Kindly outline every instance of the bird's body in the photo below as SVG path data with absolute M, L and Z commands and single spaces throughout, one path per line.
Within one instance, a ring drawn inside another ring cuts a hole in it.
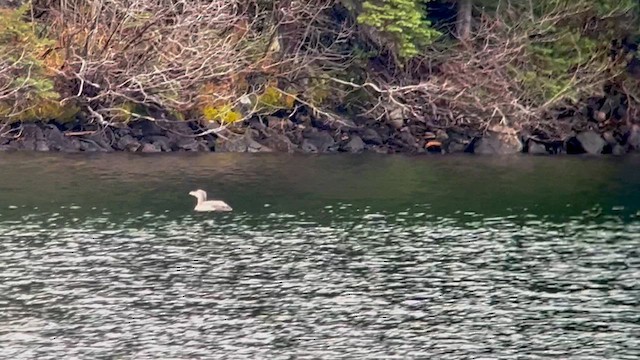
M 189 192 L 189 195 L 196 197 L 197 203 L 194 209 L 195 211 L 204 212 L 212 212 L 210 211 L 225 212 L 232 211 L 232 208 L 228 204 L 223 201 L 219 200 L 207 200 L 207 193 L 203 190 L 200 189 Z

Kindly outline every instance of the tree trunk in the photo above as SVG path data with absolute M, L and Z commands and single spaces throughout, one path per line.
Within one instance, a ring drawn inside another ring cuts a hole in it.
M 458 6 L 456 26 L 456 31 L 458 39 L 462 41 L 466 41 L 470 39 L 471 33 L 471 28 L 472 12 L 473 0 L 458 0 Z

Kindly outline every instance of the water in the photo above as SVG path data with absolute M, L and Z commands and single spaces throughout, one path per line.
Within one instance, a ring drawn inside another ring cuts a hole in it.
M 146 157 L 122 155 L 72 156 L 4 154 L 0 161 L 0 358 L 7 359 L 470 359 L 640 359 L 640 159 L 425 157 L 220 155 Z M 236 210 L 228 214 L 193 214 L 194 199 L 185 194 L 199 186 L 228 201 Z

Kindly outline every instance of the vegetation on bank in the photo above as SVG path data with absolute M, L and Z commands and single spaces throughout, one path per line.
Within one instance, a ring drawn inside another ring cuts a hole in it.
M 104 125 L 138 119 L 198 119 L 201 123 L 236 124 L 252 117 L 274 114 L 290 116 L 303 112 L 331 121 L 349 118 L 358 121 L 405 121 L 439 127 L 470 126 L 479 129 L 498 124 L 520 130 L 541 131 L 550 136 L 563 136 L 554 126 L 563 117 L 580 117 L 602 124 L 636 120 L 640 105 L 640 61 L 636 56 L 640 20 L 638 0 L 321 0 L 285 1 L 277 0 L 97 1 L 79 0 L 71 2 L 33 0 L 18 7 L 0 8 L 0 121 L 7 123 L 53 119 L 64 122 L 78 118 Z

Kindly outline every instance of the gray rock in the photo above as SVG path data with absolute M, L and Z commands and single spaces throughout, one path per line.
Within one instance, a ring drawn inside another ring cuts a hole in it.
M 404 126 L 404 121 L 405 117 L 403 108 L 394 104 L 394 105 L 390 106 L 391 108 L 387 113 L 387 121 L 394 129 L 398 130 Z
M 181 138 L 177 139 L 176 145 L 179 150 L 190 151 L 197 151 L 199 147 L 199 143 L 198 142 L 195 138 L 189 137 L 179 137 Z
M 608 132 L 603 133 L 602 137 L 607 143 L 608 144 L 612 146 L 616 145 L 618 142 L 614 134 L 610 131 L 606 131 Z
M 417 144 L 417 140 L 416 139 L 411 132 L 406 129 L 402 129 L 404 130 L 400 131 L 399 138 L 407 147 L 411 149 L 415 149 Z
M 541 143 L 531 140 L 528 143 L 528 153 L 534 155 L 548 155 L 549 153 L 545 145 Z
M 32 123 L 27 123 L 22 125 L 22 130 L 20 138 L 16 142 L 16 149 L 35 151 L 38 146 L 38 143 L 41 143 L 45 141 L 45 137 L 43 132 L 41 128 L 36 124 Z M 42 145 L 39 146 L 42 148 Z
M 291 153 L 299 148 L 294 144 L 291 141 L 287 136 L 279 134 L 274 131 L 267 131 L 265 140 L 260 141 L 263 145 L 278 152 Z
M 150 142 L 160 148 L 162 152 L 170 152 L 172 151 L 171 142 L 169 138 L 165 136 L 153 136 L 149 137 Z
M 239 137 L 232 139 L 227 140 L 221 139 L 216 145 L 215 150 L 218 152 L 271 152 L 271 149 L 259 143 L 252 138 L 252 131 L 247 130 L 244 136 Z
M 324 153 L 326 152 L 335 151 L 335 147 L 336 143 L 332 136 L 326 132 L 311 131 L 303 134 L 303 136 L 307 142 L 311 144 L 316 148 L 318 152 Z
M 89 152 L 98 152 L 103 151 L 105 150 L 101 147 L 95 142 L 89 139 L 85 138 L 86 139 L 81 139 L 79 142 L 79 149 L 80 151 Z M 66 149 L 62 151 L 67 151 Z
M 627 138 L 627 143 L 632 149 L 637 151 L 640 150 L 640 125 L 633 125 L 630 130 L 629 133 L 628 140 Z
M 617 144 L 613 146 L 612 150 L 612 154 L 617 156 L 624 155 L 627 153 L 627 149 L 625 146 L 618 144 Z
M 135 139 L 130 135 L 125 135 L 120 138 L 117 142 L 116 147 L 119 150 L 125 151 L 134 152 L 138 151 L 142 145 L 141 145 L 139 141 Z
M 35 147 L 35 151 L 43 152 L 47 152 L 51 150 L 50 149 L 46 141 L 44 140 L 38 140 L 40 141 L 36 141 Z
M 450 141 L 447 146 L 447 152 L 450 153 L 461 153 L 466 152 L 466 151 L 469 146 L 467 142 L 464 139 L 458 138 Z
M 371 128 L 365 128 L 360 135 L 362 140 L 367 144 L 377 145 L 381 145 L 383 144 L 383 140 L 381 136 L 378 132 Z
M 582 147 L 584 151 L 590 154 L 601 154 L 607 144 L 607 142 L 597 133 L 593 131 L 588 131 L 578 134 L 576 137 Z
M 306 139 L 302 141 L 301 147 L 302 151 L 306 153 L 316 153 L 318 152 L 318 148 Z
M 102 131 L 98 131 L 86 137 L 86 139 L 93 143 L 96 148 L 95 152 L 96 151 L 104 152 L 108 152 L 113 150 L 110 139 L 107 134 L 113 137 L 113 133 L 107 128 Z M 72 146 L 71 142 L 69 146 Z
M 140 150 L 141 152 L 146 153 L 158 153 L 162 151 L 159 146 L 158 146 L 154 144 L 147 143 L 143 144 Z
M 521 152 L 523 148 L 523 145 L 520 139 L 514 131 L 504 130 L 506 131 L 489 131 L 480 139 L 476 143 L 474 147 L 474 153 L 479 154 L 499 155 L 514 154 Z
M 268 116 L 266 117 L 267 123 L 269 128 L 281 131 L 292 129 L 296 126 L 295 125 L 289 118 L 281 118 L 273 116 Z
M 165 122 L 159 122 L 157 125 L 167 130 L 165 136 L 171 138 L 175 137 L 180 138 L 178 137 L 193 135 L 194 131 L 190 126 L 189 121 L 167 121 Z
M 69 145 L 69 139 L 65 137 L 63 133 L 54 125 L 48 125 L 43 131 L 44 136 L 46 139 L 48 150 L 46 151 L 64 151 Z
M 438 129 L 436 132 L 436 140 L 443 142 L 443 143 L 449 140 L 449 136 L 446 131 L 442 130 L 443 129 Z
M 353 135 L 350 141 L 345 145 L 344 149 L 349 152 L 352 153 L 359 153 L 363 151 L 365 147 L 365 145 L 363 141 L 359 136 L 355 135 Z

